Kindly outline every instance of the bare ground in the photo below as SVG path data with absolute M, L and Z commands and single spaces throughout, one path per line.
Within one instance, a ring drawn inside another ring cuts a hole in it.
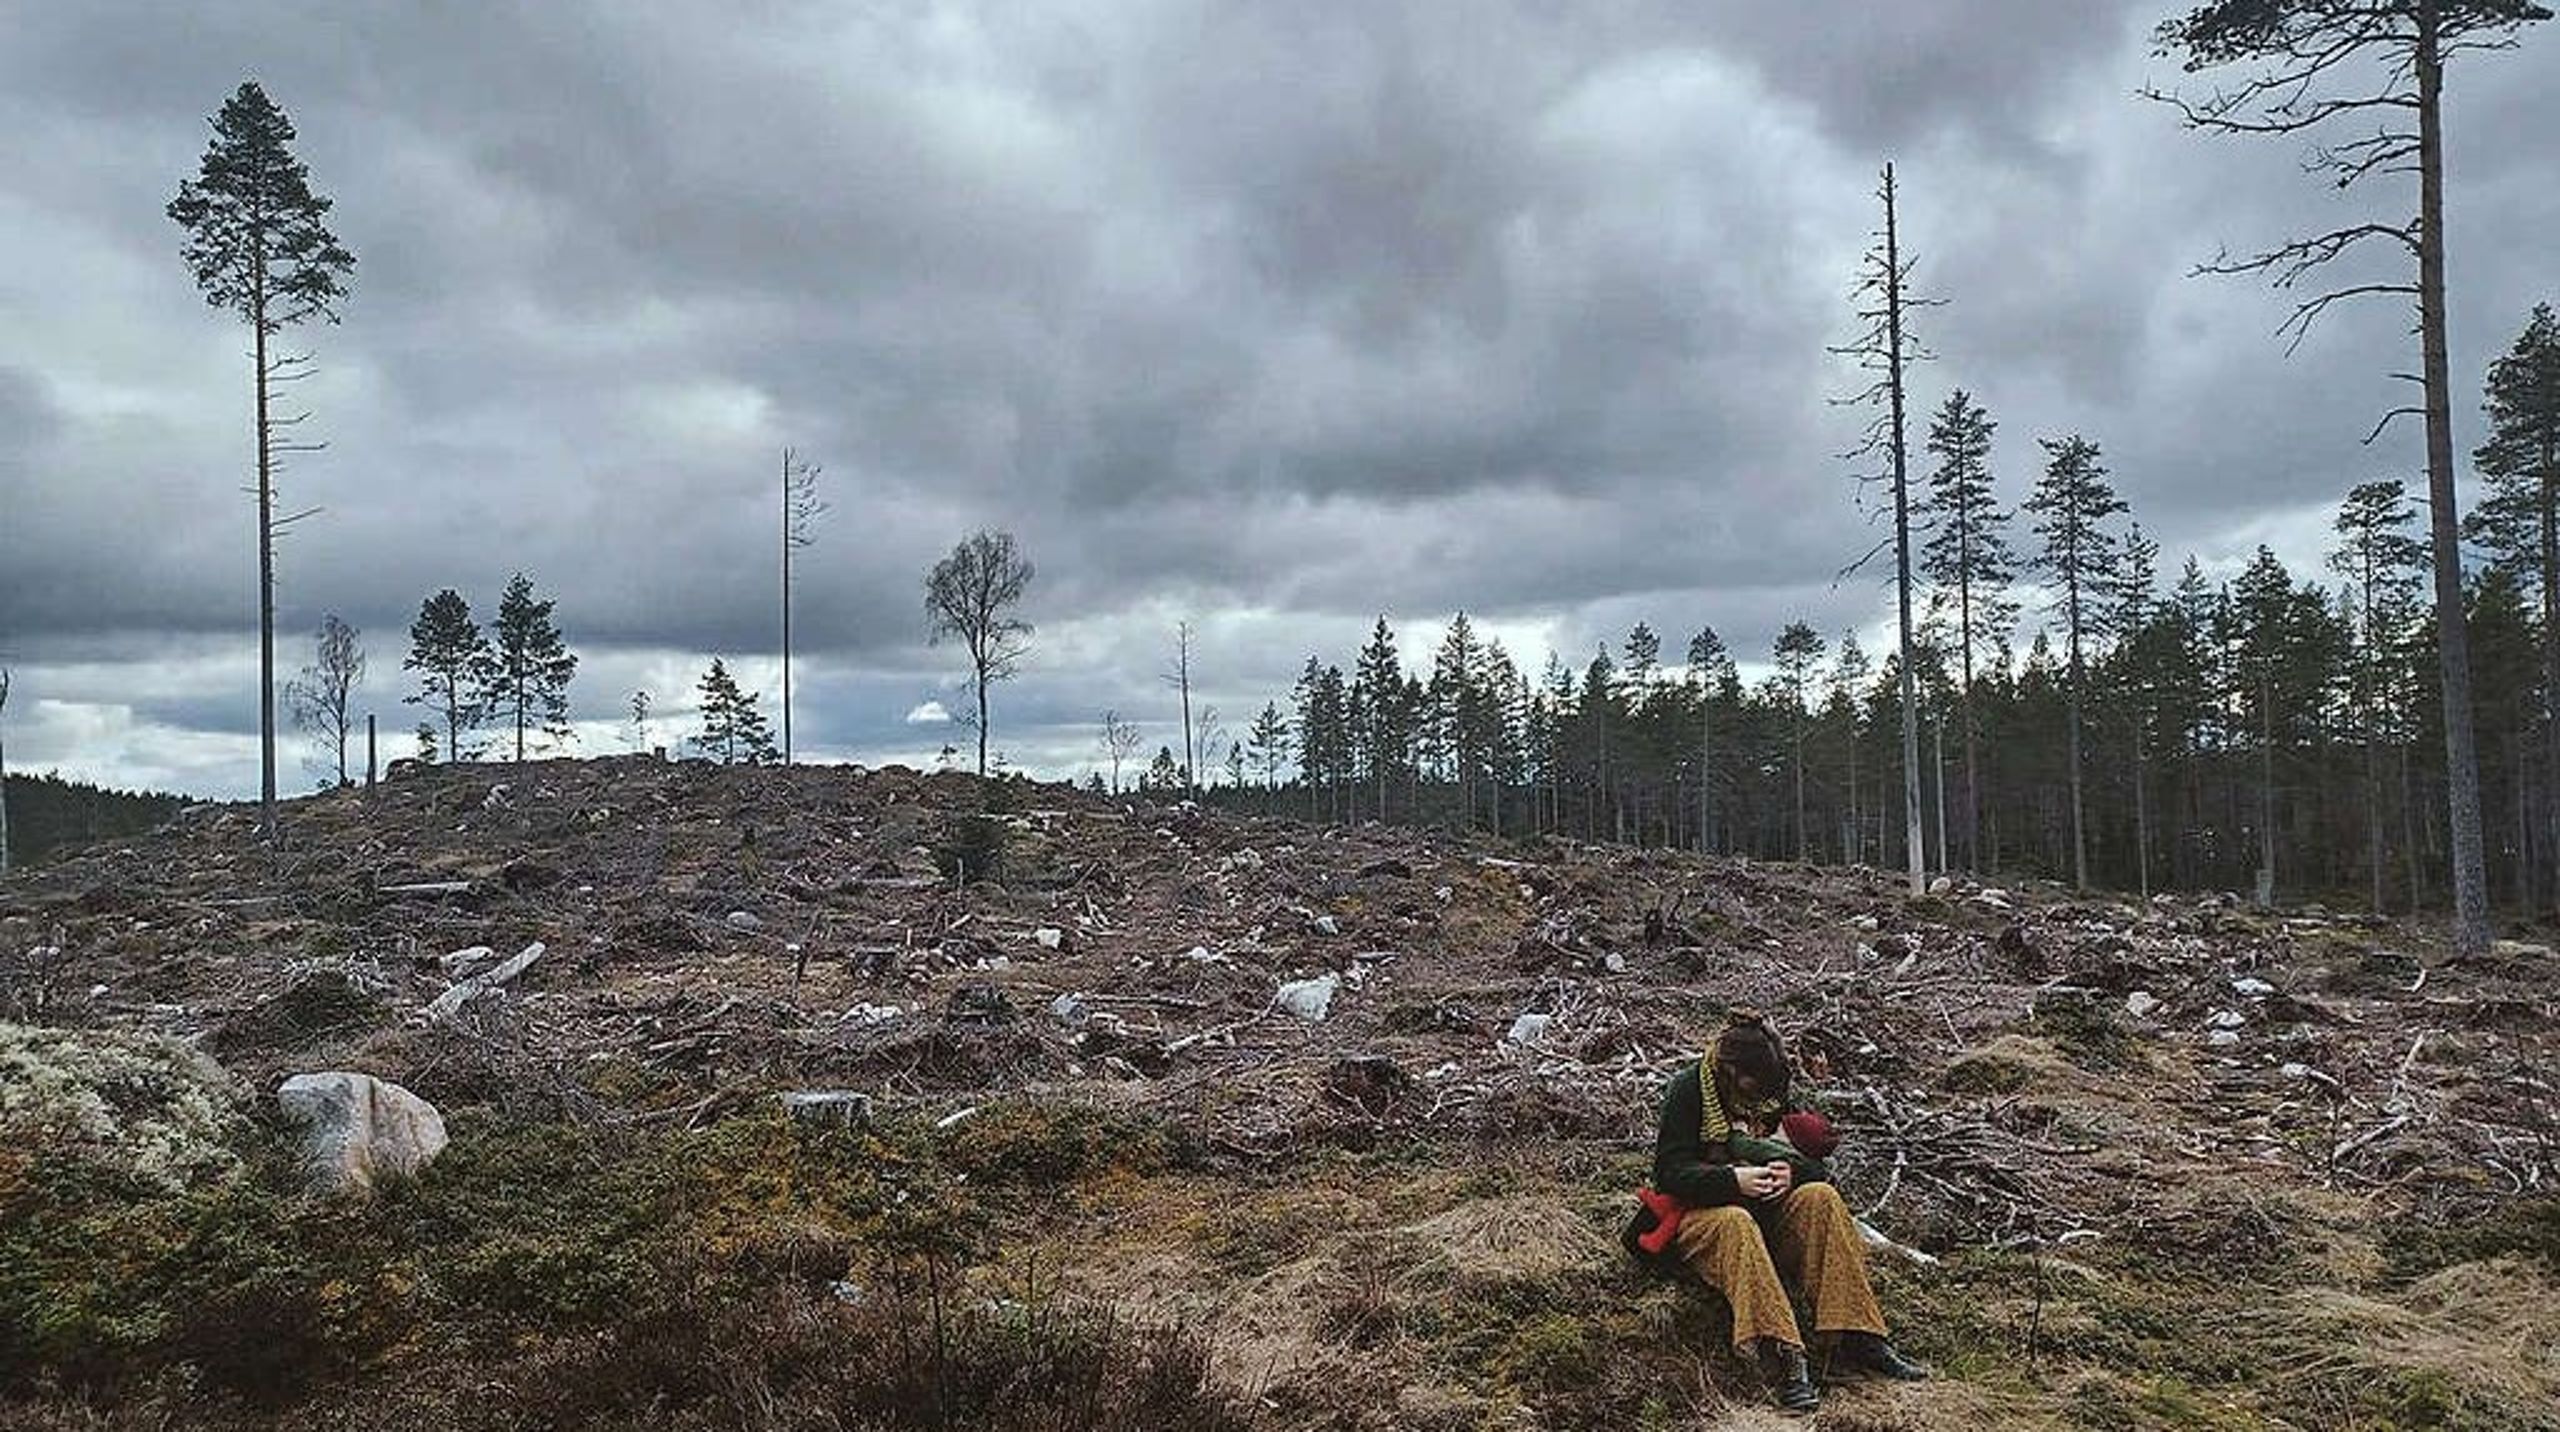
M 254 1091 L 313 1067 L 373 1071 L 465 1116 L 651 1140 L 769 1118 L 781 1089 L 850 1088 L 1003 1160 L 1007 1111 L 1032 1108 L 1163 1131 L 1173 1158 L 1089 1161 L 1006 1189 L 972 1275 L 991 1289 L 1027 1281 L 1210 1330 L 1216 1378 L 1278 1427 L 1776 1426 L 1751 1375 L 1724 1352 L 1713 1298 L 1625 1266 L 1613 1233 L 1648 1155 L 1655 1089 L 1737 1002 L 1775 1013 L 1846 1142 L 1836 1166 L 1854 1208 L 1928 1262 L 1880 1254 L 1889 1311 L 1943 1376 L 1923 1388 L 1841 1388 L 1823 1426 L 2560 1426 L 2552 992 L 2560 961 L 2538 944 L 2457 960 L 2430 926 L 2182 897 L 2141 902 L 1966 881 L 1914 899 L 1889 874 L 1221 815 L 1010 784 L 992 802 L 1004 852 L 990 878 L 959 885 L 944 870 L 986 799 L 973 779 L 900 771 L 727 769 L 635 759 L 442 769 L 290 806 L 282 852 L 257 850 L 245 810 L 199 807 L 163 832 L 22 873 L 0 888 L 0 1018 L 194 1036 Z M 439 1020 L 424 1009 L 455 982 L 441 957 L 477 945 L 501 959 L 538 940 L 547 950 L 519 979 Z M 1282 986 L 1331 977 L 1321 1021 L 1291 1011 Z M 344 1385 L 399 1372 L 395 1348 Z

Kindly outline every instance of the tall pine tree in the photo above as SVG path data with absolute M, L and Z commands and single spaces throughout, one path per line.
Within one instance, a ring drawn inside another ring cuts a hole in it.
M 271 409 L 276 384 L 307 372 L 307 356 L 274 354 L 270 343 L 285 328 L 317 317 L 334 324 L 355 260 L 325 223 L 332 201 L 311 191 L 307 167 L 293 155 L 294 125 L 255 82 L 247 82 L 221 107 L 197 177 L 183 182 L 166 211 L 188 234 L 182 254 L 209 305 L 236 313 L 253 331 L 261 703 L 261 836 L 272 842 L 276 831 L 273 543 L 277 528 L 296 519 L 274 516 L 275 478 L 281 453 L 314 450 L 311 444 L 280 443 L 276 430 L 300 422 L 300 416 L 278 419 Z

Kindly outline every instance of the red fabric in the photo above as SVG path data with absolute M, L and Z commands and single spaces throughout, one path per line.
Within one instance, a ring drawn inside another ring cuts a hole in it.
M 1786 1114 L 1780 1121 L 1780 1132 L 1800 1152 L 1814 1159 L 1827 1159 L 1837 1148 L 1841 1140 L 1827 1119 L 1818 1112 L 1804 1110 Z
M 1649 1255 L 1660 1255 L 1668 1247 L 1686 1211 L 1686 1205 L 1672 1196 L 1645 1186 L 1637 1191 L 1638 1200 L 1655 1215 L 1656 1223 L 1653 1230 L 1640 1236 L 1637 1241 Z

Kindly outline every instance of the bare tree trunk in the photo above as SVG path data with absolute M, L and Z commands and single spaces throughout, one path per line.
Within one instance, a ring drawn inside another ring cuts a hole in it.
M 260 838 L 271 846 L 277 839 L 277 794 L 274 693 L 273 451 L 270 412 L 270 376 L 264 294 L 265 256 L 259 254 L 252 283 L 256 424 L 258 556 L 259 568 L 261 792 Z
M 2076 632 L 2073 641 L 2073 674 L 2069 699 L 2068 758 L 2070 762 L 2069 795 L 2071 822 L 2072 865 L 2075 889 L 2086 890 L 2087 882 L 2082 781 L 2082 684 Z
M 2083 689 L 2085 682 L 2082 642 L 2083 621 L 2080 603 L 2079 574 L 2075 569 L 2067 582 L 2069 666 L 2068 729 L 2069 788 L 2072 856 L 2075 889 L 2085 890 L 2088 886 L 2087 875 L 2082 778 Z
M 2424 906 L 2423 866 L 2424 850 L 2420 841 L 2419 804 L 2412 772 L 2411 743 L 2403 742 L 2399 747 L 2405 858 L 2410 892 L 2410 910 L 2413 915 Z
M 1950 869 L 1953 865 L 1948 845 L 1946 786 L 1946 767 L 1944 747 L 1944 721 L 1942 710 L 1933 723 L 1933 765 L 1935 777 L 1935 835 L 1940 869 Z
M 0 877 L 7 874 L 11 864 L 7 805 L 7 770 L 5 756 L 5 741 L 0 739 Z M 4 717 L 10 684 L 9 674 L 4 670 L 0 670 L 0 717 Z M 0 738 L 5 736 L 5 722 L 0 722 Z
M 2372 909 L 2376 916 L 2384 915 L 2384 846 L 2382 832 L 2381 783 L 2378 750 L 2368 712 L 2365 748 L 2367 788 L 2367 822 L 2368 826 Z
M 1860 864 L 1865 853 L 1861 804 L 1862 794 L 1859 771 L 1858 746 L 1854 732 L 1854 716 L 1853 712 L 1849 751 L 1849 786 L 1850 796 L 1847 827 L 1848 835 L 1844 843 L 1848 864 Z
M 2273 764 L 2272 710 L 2270 683 L 2262 673 L 2260 684 L 2261 716 L 2260 747 L 2260 786 L 2256 824 L 2259 830 L 2259 866 L 2258 885 L 2262 904 L 2272 904 L 2277 860 Z
M 1892 165 L 1885 167 L 1887 304 L 1891 434 L 1896 541 L 1900 687 L 1905 806 L 1906 862 L 1911 893 L 1922 894 L 1926 885 L 1922 843 L 1911 590 L 1910 537 L 1901 310 L 1902 302 Z
M 2144 747 L 2144 723 L 2148 711 L 2138 710 L 2132 728 L 2133 780 L 2136 826 L 2136 851 L 2139 894 L 2147 901 L 2150 895 L 2149 874 L 2149 858 L 2151 842 Z
M 2546 858 L 2560 862 L 2560 490 L 2560 471 L 2555 471 L 2555 456 L 2546 444 L 2541 461 L 2539 510 L 2541 550 L 2543 691 L 2543 723 L 2547 757 L 2545 791 Z M 2555 902 L 2560 902 L 2560 864 L 2556 862 L 2551 886 Z
M 789 766 L 793 759 L 791 656 L 792 511 L 791 454 L 787 447 L 783 453 L 781 474 L 780 589 L 781 625 L 781 724 L 783 763 Z
M 2520 914 L 2530 915 L 2536 903 L 2528 810 L 2528 754 L 2530 746 L 2524 732 L 2520 728 L 2510 733 L 2514 754 L 2514 787 L 2516 899 Z
M 2455 904 L 2454 942 L 2461 953 L 2485 954 L 2491 942 L 2466 614 L 2463 595 L 2451 423 L 2445 287 L 2446 279 L 2441 118 L 2442 63 L 2439 0 L 2418 0 L 2415 66 L 2419 93 L 2420 165 L 2419 301 L 2433 565 L 2447 760 L 2448 825 Z
M 1197 795 L 1196 754 L 1188 675 L 1188 661 L 1190 642 L 1190 628 L 1187 621 L 1178 624 L 1177 679 L 1179 686 L 1185 748 L 1184 759 L 1184 777 L 1186 794 Z
M 1711 697 L 1701 696 L 1701 724 L 1698 849 L 1703 853 L 1712 850 L 1712 714 Z
M 1807 828 L 1804 788 L 1804 743 L 1801 715 L 1798 715 L 1794 746 L 1794 782 L 1796 841 L 1795 859 L 1801 862 L 1808 859 Z

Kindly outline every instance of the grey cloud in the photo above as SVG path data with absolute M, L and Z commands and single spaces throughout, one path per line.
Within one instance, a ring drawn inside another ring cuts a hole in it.
M 2023 496 L 2041 434 L 2088 431 L 2172 561 L 2256 523 L 2303 531 L 2299 514 L 2415 454 L 2405 436 L 2357 444 L 2407 358 L 2397 314 L 2357 314 L 2283 359 L 2275 294 L 2182 276 L 2216 247 L 2274 240 L 2337 211 L 2281 147 L 2208 143 L 2137 100 L 2155 6 L 1994 0 L 1931 6 L 1220 4 L 662 9 L 579 2 L 505 9 L 359 4 L 289 11 L 125 3 L 35 8 L 0 57 L 0 120 L 36 136 L 0 193 L 30 225 L 0 283 L 13 330 L 0 375 L 0 644 L 45 667 L 128 663 L 147 738 L 246 729 L 249 684 L 148 693 L 174 653 L 242 650 L 255 616 L 241 335 L 191 293 L 161 206 L 205 145 L 205 116 L 250 73 L 282 101 L 360 265 L 344 326 L 295 333 L 321 369 L 302 393 L 329 448 L 286 473 L 287 503 L 326 507 L 283 550 L 283 649 L 331 610 L 363 625 L 386 683 L 421 597 L 451 584 L 484 613 L 511 572 L 530 574 L 587 655 L 578 714 L 612 721 L 618 685 L 774 650 L 774 467 L 786 442 L 824 461 L 831 511 L 803 565 L 796 620 L 813 750 L 913 750 L 903 715 L 954 669 L 922 640 L 921 573 L 972 527 L 1011 527 L 1035 558 L 1043 655 L 1002 700 L 1044 752 L 1064 752 L 1101 705 L 1149 708 L 1171 618 L 1221 623 L 1220 702 L 1282 692 L 1309 650 L 1348 660 L 1374 614 L 1471 614 L 1551 636 L 1577 664 L 1640 617 L 1677 639 L 1711 621 L 1744 653 L 1798 615 L 1833 633 L 1881 610 L 1874 585 L 1834 574 L 1877 535 L 1852 504 L 1838 342 L 1878 161 L 1898 161 L 1936 361 L 1915 379 L 1915 424 L 1959 383 L 2000 418 L 2003 490 Z M 2455 80 L 2456 375 L 2467 387 L 2546 287 L 2540 238 L 2560 219 L 2546 156 L 2511 137 L 2548 131 L 2556 101 L 2520 54 L 2471 61 Z

